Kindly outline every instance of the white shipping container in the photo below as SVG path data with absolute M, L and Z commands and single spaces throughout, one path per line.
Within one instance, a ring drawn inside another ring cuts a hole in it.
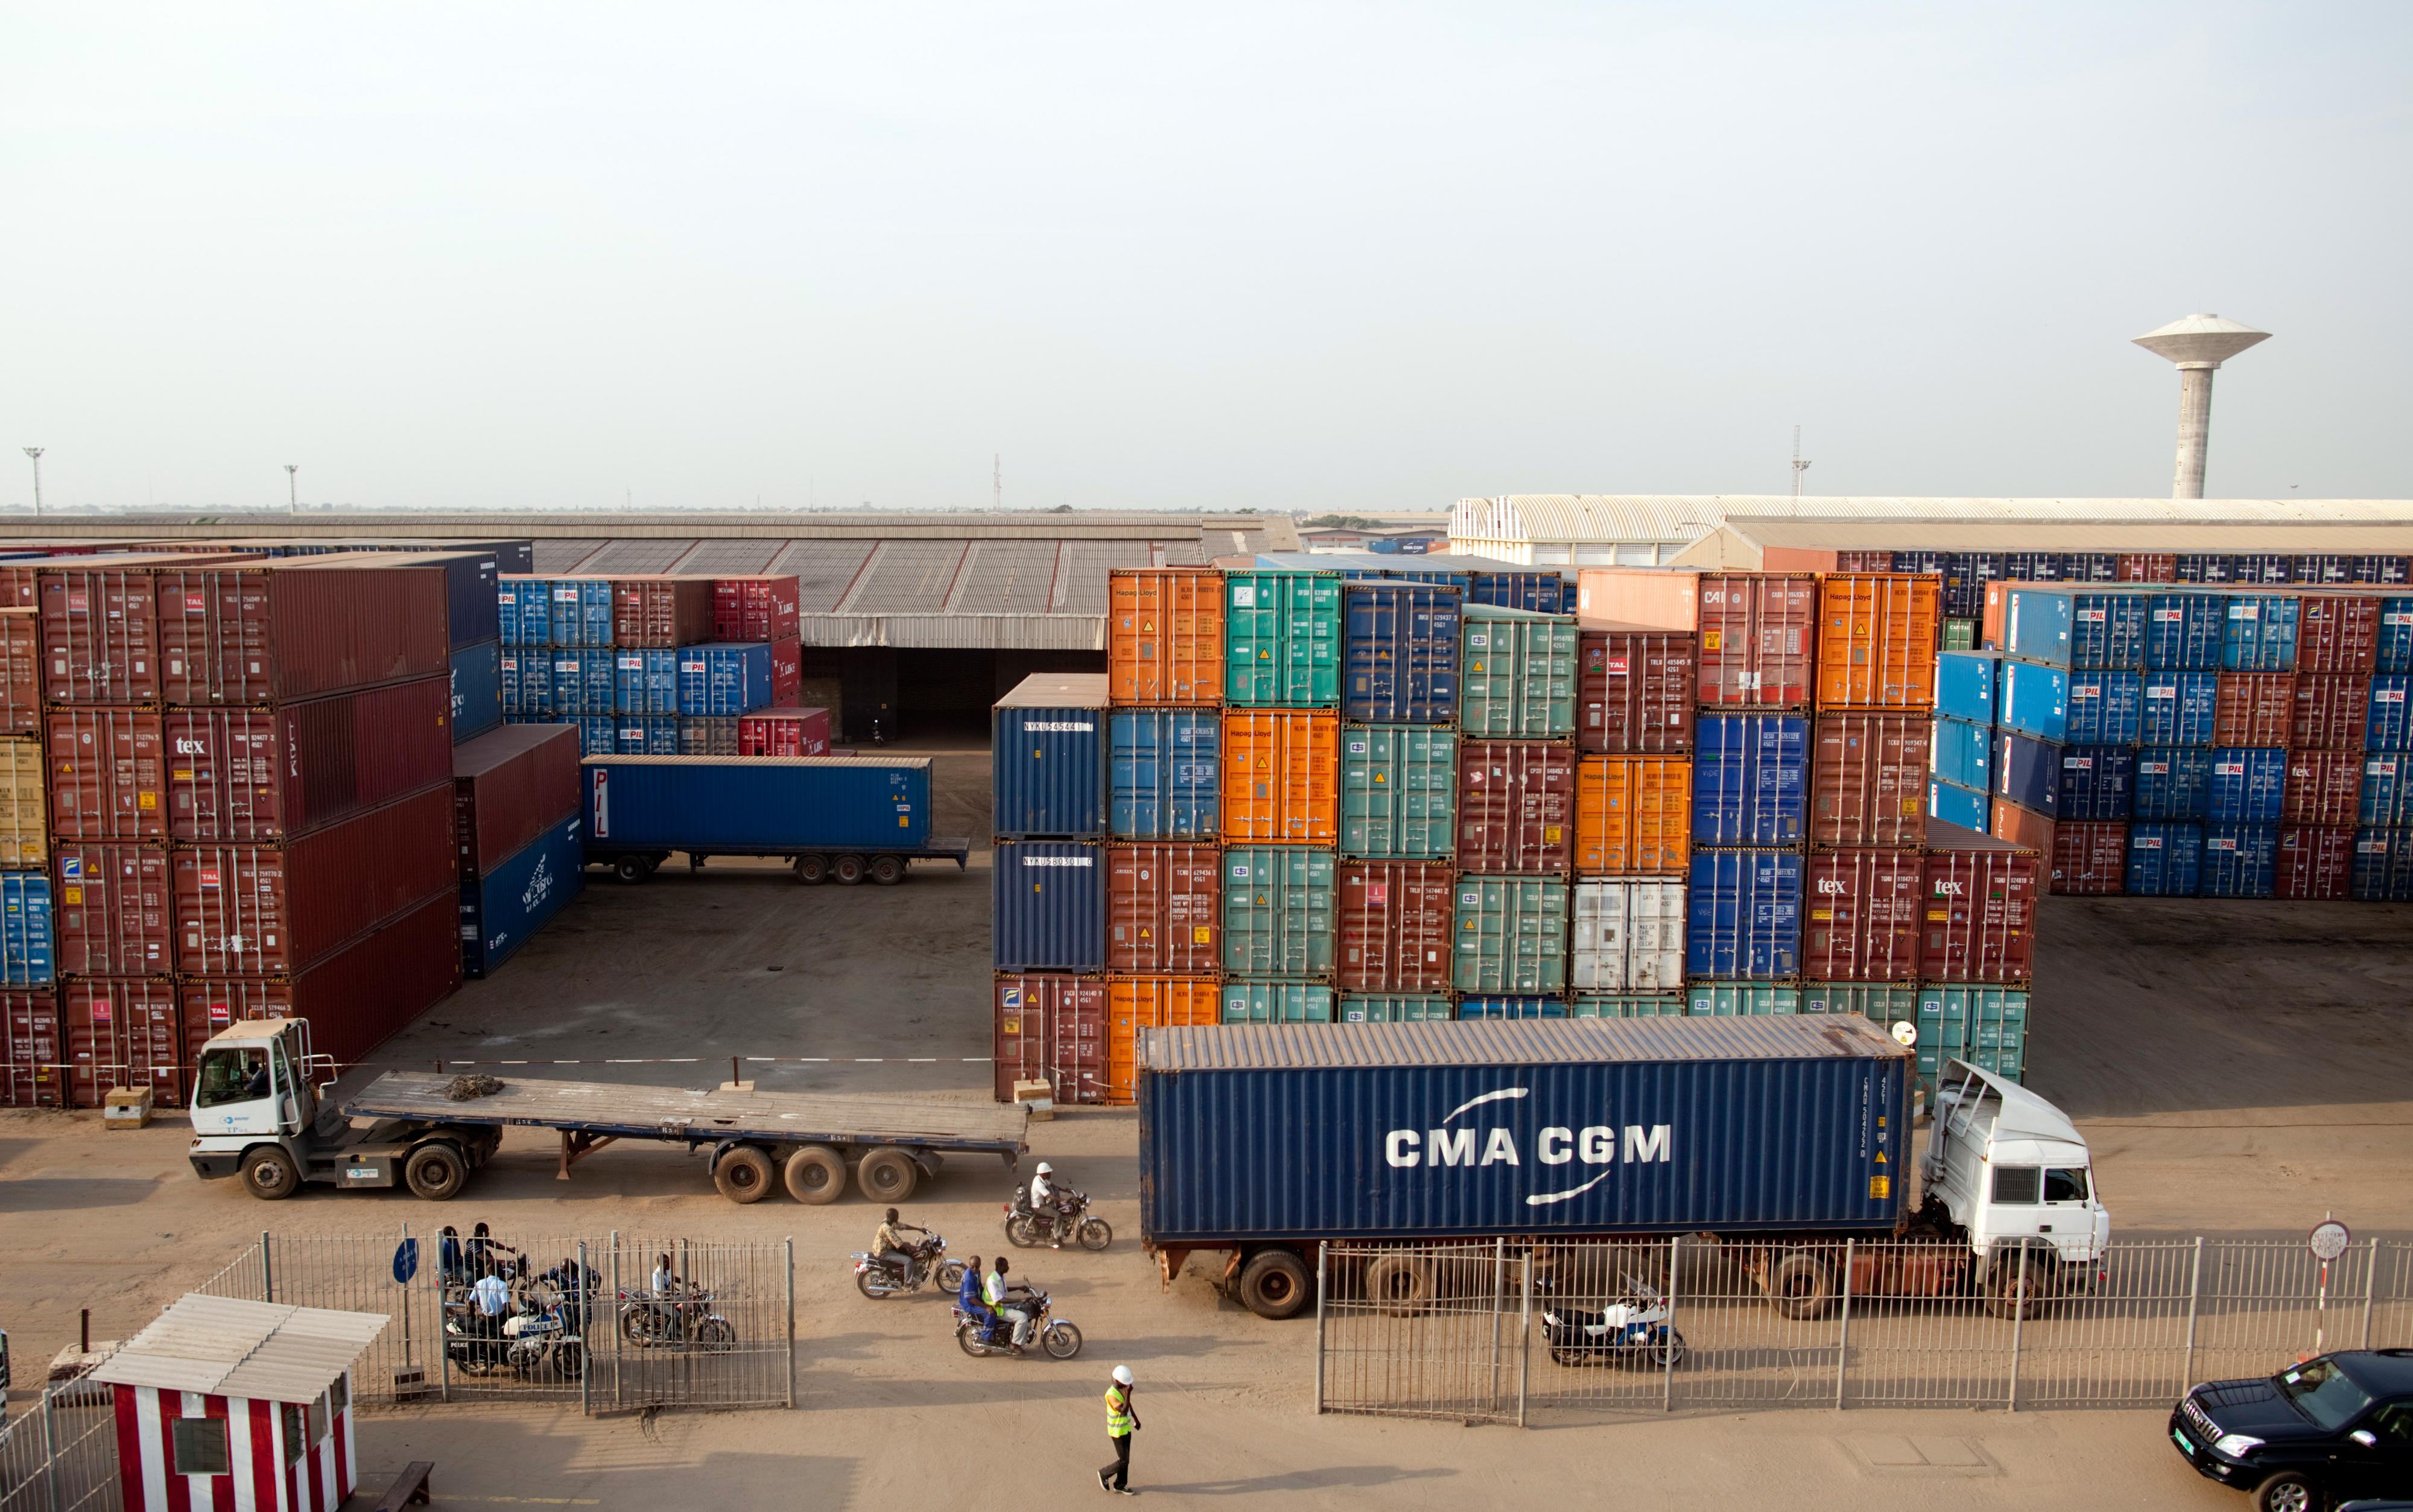
M 1581 881 L 1574 887 L 1572 986 L 1574 991 L 1647 993 L 1678 991 L 1683 988 L 1685 964 L 1686 886 L 1682 881 L 1653 878 Z

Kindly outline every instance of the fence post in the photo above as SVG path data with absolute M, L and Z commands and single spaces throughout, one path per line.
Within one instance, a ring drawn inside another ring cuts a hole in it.
M 619 1231 L 614 1230 L 610 1235 L 612 1276 L 612 1327 L 614 1376 L 614 1405 L 618 1408 L 623 1402 L 622 1380 L 623 1329 L 620 1324 L 622 1303 L 621 1248 Z
M 1676 1353 L 1674 1344 L 1679 1278 L 1680 1236 L 1671 1236 L 1669 1241 L 1669 1269 L 1665 1294 L 1668 1343 L 1664 1351 L 1665 1366 L 1663 1377 L 1663 1412 L 1672 1412 L 1672 1385 Z
M 783 1240 L 785 1266 L 786 1341 L 786 1360 L 785 1406 L 792 1411 L 795 1405 L 795 1293 L 792 1235 Z
M 60 1512 L 61 1505 L 59 1490 L 52 1402 L 56 1388 L 46 1384 L 43 1388 L 41 1400 L 42 1418 L 42 1446 L 44 1461 L 44 1476 L 49 1512 Z
M 580 1320 L 580 1347 L 584 1356 L 580 1376 L 582 1416 L 592 1416 L 591 1383 L 593 1360 L 592 1341 L 593 1288 L 588 1282 L 587 1249 L 585 1241 L 582 1238 L 577 1245 L 575 1284 L 582 1314 Z
M 1321 1417 L 1325 1411 L 1326 1351 L 1326 1323 L 1325 1296 L 1328 1280 L 1326 1244 L 1319 1242 L 1317 1247 L 1316 1343 L 1316 1363 L 1314 1384 L 1314 1412 Z
M 2371 1329 L 2377 1272 L 2380 1259 L 2379 1240 L 2376 1235 L 2370 1241 L 2370 1255 L 2363 1305 L 2361 1348 L 2367 1350 L 2371 1348 Z
M 259 1235 L 262 1301 L 271 1303 L 274 1302 L 274 1277 L 270 1250 L 271 1236 L 268 1231 L 262 1230 Z
M 1520 1353 L 1517 1426 L 1526 1427 L 1532 1335 L 1531 1321 L 1533 1278 L 1536 1252 L 1534 1245 L 1528 1244 L 1525 1251 L 1520 1289 Z
M 1834 1407 L 1840 1411 L 1844 1405 L 1845 1378 L 1852 1299 L 1852 1282 L 1857 1239 L 1847 1238 L 1843 1268 Z
M 2006 1411 L 2016 1413 L 2024 1314 L 2030 1306 L 2029 1284 L 2029 1248 L 2023 1243 L 2020 1249 L 2020 1264 L 2016 1292 L 2014 1296 L 2014 1328 Z
M 1495 1417 L 1499 1409 L 1501 1363 L 1501 1336 L 1504 1300 L 1504 1236 L 1495 1237 L 1495 1268 L 1491 1314 L 1493 1322 L 1491 1343 L 1489 1410 Z
M 2193 1371 L 2192 1366 L 2196 1344 L 2199 1300 L 2200 1279 L 2204 1241 L 2199 1234 L 2194 1240 L 2188 1299 L 2188 1305 L 2183 1370 L 2179 1389 L 2184 1392 L 2192 1383 Z

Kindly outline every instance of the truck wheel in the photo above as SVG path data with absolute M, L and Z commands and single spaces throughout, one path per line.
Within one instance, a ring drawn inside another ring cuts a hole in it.
M 1419 1256 L 1393 1254 L 1381 1255 L 1368 1265 L 1365 1275 L 1366 1294 L 1382 1311 L 1396 1316 L 1417 1316 L 1431 1310 L 1438 1290 L 1431 1260 Z
M 2054 1290 L 2050 1261 L 2035 1252 L 2030 1251 L 2024 1279 L 2017 1252 L 1998 1261 L 1987 1287 L 1987 1310 L 1998 1318 L 2035 1318 L 2040 1314 L 2041 1300 Z
M 1255 1314 L 1273 1321 L 1294 1317 L 1307 1303 L 1311 1288 L 1304 1263 L 1295 1254 L 1280 1248 L 1261 1251 L 1247 1261 L 1238 1279 L 1238 1300 Z
M 836 1151 L 822 1145 L 808 1145 L 796 1150 L 785 1164 L 785 1183 L 790 1195 L 799 1201 L 810 1205 L 822 1205 L 836 1201 L 844 1190 L 847 1173 L 843 1160 Z
M 761 1201 L 774 1187 L 774 1171 L 768 1155 L 759 1148 L 751 1145 L 742 1145 L 729 1151 L 720 1157 L 714 1169 L 714 1181 L 717 1188 L 723 1196 L 735 1203 L 749 1204 Z
M 852 855 L 842 855 L 832 859 L 830 873 L 831 879 L 842 886 L 859 885 L 865 878 L 867 869 L 864 857 Z
M 856 1168 L 856 1182 L 863 1195 L 876 1202 L 892 1203 L 900 1202 L 910 1196 L 918 1182 L 919 1170 L 910 1155 L 896 1147 L 882 1147 L 866 1155 Z
M 904 880 L 908 870 L 905 860 L 896 856 L 884 855 L 874 858 L 869 864 L 869 874 L 871 881 L 878 885 L 892 886 Z
M 614 874 L 621 883 L 632 885 L 644 882 L 652 869 L 642 857 L 630 855 L 618 858 L 613 864 Z
M 467 1167 L 461 1155 L 449 1145 L 428 1143 L 412 1152 L 407 1159 L 404 1172 L 406 1184 L 418 1197 L 432 1201 L 447 1200 L 458 1195 L 466 1183 Z
M 247 1152 L 243 1159 L 241 1172 L 245 1187 L 257 1197 L 266 1200 L 279 1200 L 292 1196 L 301 1186 L 299 1175 L 289 1154 L 279 1146 L 260 1146 Z
M 818 854 L 806 854 L 796 858 L 793 864 L 795 879 L 799 884 L 810 886 L 819 885 L 827 879 L 830 868 L 829 857 Z
M 1833 1272 L 1819 1257 L 1800 1251 L 1783 1255 L 1769 1275 L 1767 1289 L 1778 1315 L 1799 1321 L 1823 1317 L 1835 1302 L 1836 1289 Z

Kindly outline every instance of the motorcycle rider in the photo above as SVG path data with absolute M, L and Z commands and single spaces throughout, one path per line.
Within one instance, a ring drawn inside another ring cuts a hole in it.
M 876 1231 L 871 1250 L 881 1262 L 894 1270 L 901 1284 L 912 1281 L 911 1266 L 913 1257 L 907 1243 L 901 1237 L 904 1231 L 926 1235 L 931 1231 L 921 1226 L 901 1223 L 897 1208 L 886 1209 L 884 1219 Z
M 1007 1257 L 1000 1255 L 997 1259 L 984 1289 L 985 1300 L 998 1316 L 1014 1324 L 1010 1344 L 1014 1354 L 1019 1355 L 1027 1343 L 1032 1316 L 1027 1307 L 1015 1304 L 1029 1301 L 1028 1288 L 1007 1283 L 1006 1276 L 1011 1265 Z
M 984 1293 L 985 1281 L 981 1269 L 981 1257 L 975 1255 L 970 1257 L 958 1291 L 957 1307 L 979 1327 L 984 1329 L 989 1314 Z
M 1048 1214 L 1052 1248 L 1059 1249 L 1067 1234 L 1072 1204 L 1060 1196 L 1060 1187 L 1053 1180 L 1053 1165 L 1043 1161 L 1036 1168 L 1030 1188 L 1030 1204 L 1034 1213 Z

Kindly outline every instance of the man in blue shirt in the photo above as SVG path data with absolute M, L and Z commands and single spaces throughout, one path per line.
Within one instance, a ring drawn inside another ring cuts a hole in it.
M 988 1314 L 984 1296 L 984 1280 L 981 1257 L 975 1255 L 970 1257 L 958 1291 L 957 1306 L 979 1326 L 984 1327 Z

